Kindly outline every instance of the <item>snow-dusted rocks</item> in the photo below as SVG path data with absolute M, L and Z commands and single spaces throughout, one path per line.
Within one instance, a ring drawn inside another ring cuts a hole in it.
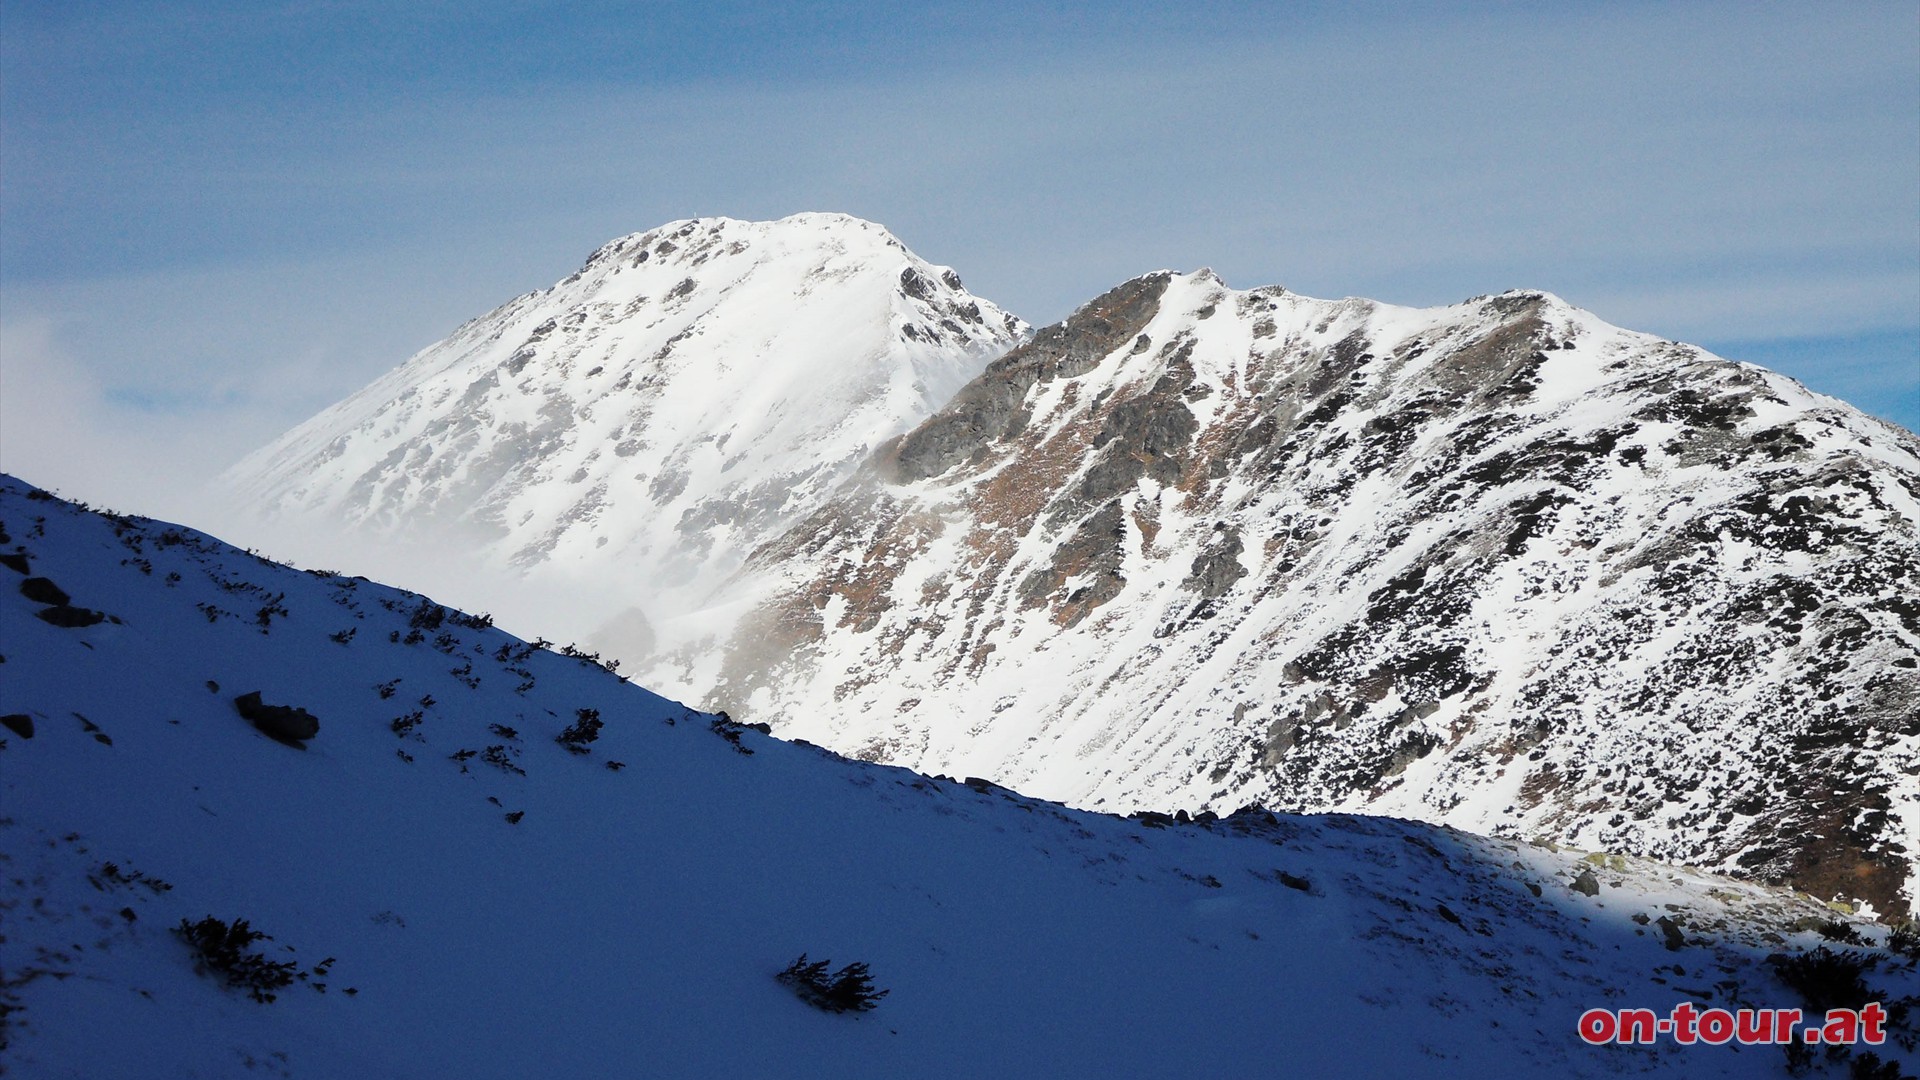
M 1090 808 L 1362 810 L 1698 863 L 1903 911 L 1913 902 L 1920 810 L 1920 444 L 1914 436 L 1770 373 L 1612 326 L 1545 293 L 1513 292 L 1428 311 L 1230 287 L 1204 272 L 1149 275 L 1122 285 L 993 363 L 936 415 L 877 452 L 870 472 L 756 555 L 738 588 L 760 605 L 724 653 L 702 648 L 655 664 L 650 679 L 712 690 L 708 702 L 868 760 L 991 779 Z
M 234 504 L 265 516 L 475 547 L 500 570 L 538 568 L 631 596 L 648 618 L 693 607 L 758 544 L 819 503 L 875 446 L 923 419 L 1027 331 L 1021 321 L 966 291 L 954 271 L 919 260 L 882 227 L 843 215 L 815 213 L 765 223 L 709 218 L 677 222 L 610 242 L 568 279 L 486 314 L 234 467 L 221 483 Z

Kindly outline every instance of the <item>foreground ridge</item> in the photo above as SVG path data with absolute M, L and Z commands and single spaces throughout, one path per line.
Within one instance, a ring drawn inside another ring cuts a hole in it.
M 284 1075 L 377 1075 L 934 1076 L 962 1058 L 992 1075 L 1100 1076 L 1262 1072 L 1279 1060 L 1316 1075 L 1518 1074 L 1776 1076 L 1787 1059 L 1772 1047 L 1586 1046 L 1576 1025 L 1596 1005 L 1802 1006 L 1768 955 L 1817 955 L 1825 934 L 1859 941 L 1873 994 L 1893 1003 L 1920 985 L 1884 929 L 1793 894 L 1637 859 L 1563 851 L 1405 821 L 1351 816 L 1109 817 L 1034 800 L 975 779 L 957 782 L 844 759 L 672 703 L 627 683 L 590 657 L 515 640 L 477 617 L 369 581 L 279 567 L 177 525 L 88 511 L 6 477 L 0 488 L 0 626 L 8 675 L 0 684 L 0 846 L 8 879 L 0 953 L 0 1063 L 34 1076 L 128 1077 L 263 1068 Z M 834 1017 L 800 1001 L 774 977 L 807 952 L 858 964 L 872 1008 Z M 277 738 L 243 716 L 233 699 L 253 695 L 265 706 L 306 709 L 315 725 Z M 1878 1059 L 1909 1053 L 1912 1028 L 1900 1025 Z M 100 615 L 82 626 L 42 616 L 61 607 Z

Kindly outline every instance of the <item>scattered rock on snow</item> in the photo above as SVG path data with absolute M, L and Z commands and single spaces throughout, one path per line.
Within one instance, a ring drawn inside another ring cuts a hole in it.
M 238 711 L 260 731 L 279 741 L 298 746 L 316 735 L 319 727 L 317 718 L 303 708 L 264 704 L 258 690 L 235 697 L 234 703 Z
M 1678 951 L 1684 947 L 1686 943 L 1685 935 L 1678 920 L 1668 916 L 1662 916 L 1655 921 L 1660 928 L 1664 936 L 1664 945 L 1670 951 Z
M 35 614 L 39 619 L 55 626 L 65 628 L 76 628 L 94 625 L 108 619 L 104 613 L 76 606 L 63 604 L 44 608 Z
M 1600 887 L 1598 879 L 1590 868 L 1583 868 L 1571 883 L 1570 887 L 1575 891 L 1588 896 L 1597 896 Z
M 21 594 L 34 603 L 52 606 L 67 606 L 70 602 L 71 597 L 48 578 L 38 576 L 27 578 L 20 583 L 19 590 Z

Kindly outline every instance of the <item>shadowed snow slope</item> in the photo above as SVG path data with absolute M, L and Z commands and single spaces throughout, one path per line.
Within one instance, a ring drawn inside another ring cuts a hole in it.
M 583 660 L 522 643 L 476 619 L 368 581 L 278 567 L 182 527 L 90 512 L 0 478 L 0 718 L 0 1044 L 0 1068 L 23 1077 L 903 1077 L 1324 1076 L 1775 1076 L 1786 1060 L 1776 1048 L 1586 1047 L 1574 1021 L 1588 1006 L 1801 1005 L 1762 960 L 1771 950 L 1807 948 L 1826 909 L 1801 897 L 1633 859 L 1605 859 L 1382 818 L 1243 815 L 1203 824 L 1103 816 L 780 742 L 654 696 Z M 294 965 L 272 1003 L 258 1003 L 197 964 L 176 926 L 209 918 L 249 921 L 264 963 Z M 837 964 L 864 960 L 888 996 L 866 1014 L 812 1009 L 773 978 L 802 952 Z M 262 734 L 235 706 L 249 696 L 317 719 L 318 733 Z M 1884 959 L 1876 989 L 1912 993 L 1912 972 Z
M 1152 274 L 1122 285 L 994 363 L 940 412 L 878 453 L 869 472 L 752 559 L 735 599 L 759 607 L 735 638 L 654 661 L 644 679 L 860 758 L 992 779 L 1030 793 L 1092 808 L 1362 810 L 1706 865 L 1904 912 L 1912 902 L 1920 829 L 1920 440 L 1772 373 L 1609 325 L 1544 293 L 1514 292 L 1431 310 L 1305 298 L 1277 288 L 1234 291 L 1206 271 Z

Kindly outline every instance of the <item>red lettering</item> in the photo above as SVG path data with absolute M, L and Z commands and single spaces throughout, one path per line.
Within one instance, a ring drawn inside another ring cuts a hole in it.
M 1880 1002 L 1870 1002 L 1859 1011 L 1862 1024 L 1861 1041 L 1873 1045 L 1880 1045 L 1884 1043 L 1886 1036 L 1883 1026 L 1887 1015 Z
M 1617 1041 L 1624 1043 L 1650 1044 L 1656 1041 L 1657 1021 L 1655 1013 L 1649 1009 L 1623 1009 L 1618 1014 L 1618 1028 Z
M 1672 1014 L 1675 1042 L 1684 1045 L 1690 1045 L 1696 1041 L 1695 1024 L 1698 1012 L 1691 1003 L 1682 1002 L 1674 1007 Z
M 1578 1030 L 1582 1039 L 1588 1043 L 1597 1045 L 1611 1042 L 1616 1035 L 1617 1027 L 1615 1016 L 1609 1009 L 1588 1009 L 1578 1020 Z
M 1831 1044 L 1849 1044 L 1857 1041 L 1859 1034 L 1859 1019 L 1852 1009 L 1837 1008 L 1828 1011 L 1822 1034 L 1822 1041 Z
M 1762 1010 L 1743 1008 L 1738 1010 L 1736 1038 L 1743 1045 L 1763 1044 L 1768 1041 L 1775 1028 L 1775 1023 L 1771 1010 Z
M 1699 1039 L 1710 1045 L 1720 1045 L 1726 1043 L 1733 1037 L 1735 1024 L 1733 1015 L 1724 1009 L 1715 1008 L 1704 1011 L 1699 1017 Z

